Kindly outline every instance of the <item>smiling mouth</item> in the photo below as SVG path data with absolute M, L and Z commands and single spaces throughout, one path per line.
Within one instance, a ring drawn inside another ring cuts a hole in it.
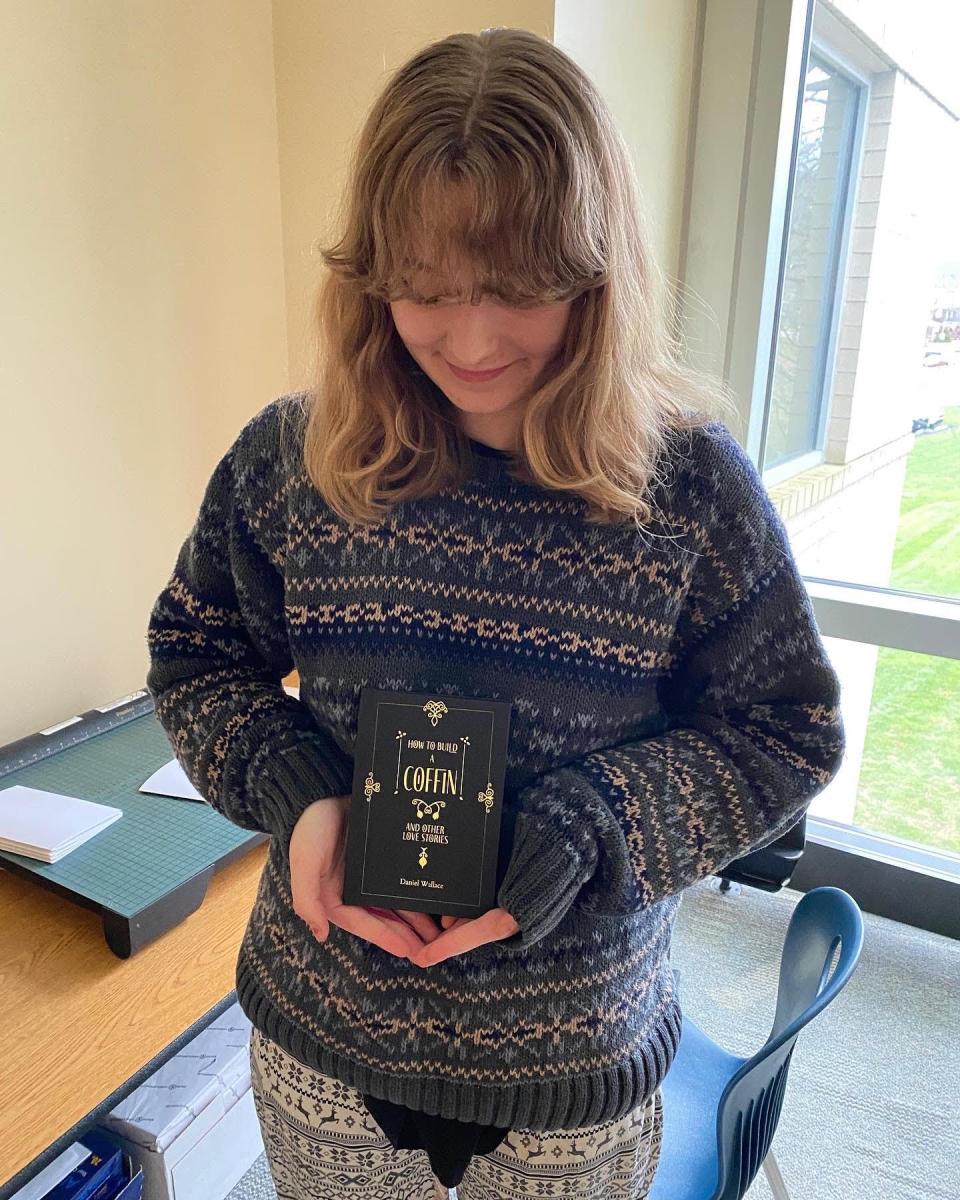
M 489 369 L 484 371 L 472 371 L 461 368 L 445 360 L 452 371 L 458 376 L 468 380 L 482 380 L 494 377 L 502 373 L 512 364 L 508 363 L 501 367 Z

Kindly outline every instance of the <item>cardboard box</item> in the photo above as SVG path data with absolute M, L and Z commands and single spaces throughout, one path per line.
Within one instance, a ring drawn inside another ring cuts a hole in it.
M 143 1200 L 222 1200 L 265 1150 L 250 1086 L 249 1040 L 251 1024 L 238 1003 L 233 1004 L 99 1122 L 116 1136 L 144 1176 Z

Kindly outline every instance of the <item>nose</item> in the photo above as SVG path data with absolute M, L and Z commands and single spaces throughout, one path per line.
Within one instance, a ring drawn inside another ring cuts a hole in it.
M 456 366 L 469 371 L 481 371 L 507 365 L 512 359 L 510 353 L 504 348 L 505 336 L 504 314 L 494 306 L 483 304 L 457 306 L 459 310 L 451 320 L 445 341 L 446 358 Z

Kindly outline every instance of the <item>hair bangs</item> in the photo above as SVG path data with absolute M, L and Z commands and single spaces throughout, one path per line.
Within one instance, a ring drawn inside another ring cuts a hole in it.
M 470 172 L 424 168 L 418 179 L 410 180 L 411 168 L 408 162 L 403 186 L 382 194 L 379 219 L 371 221 L 372 253 L 363 291 L 385 301 L 442 299 L 477 304 L 484 294 L 519 307 L 570 301 L 607 282 L 608 269 L 595 243 L 583 234 L 583 228 L 563 206 L 563 194 L 552 184 L 530 192 L 534 172 L 517 163 L 514 179 L 504 178 L 500 164 L 489 162 L 474 166 Z M 470 286 L 459 284 L 462 270 Z

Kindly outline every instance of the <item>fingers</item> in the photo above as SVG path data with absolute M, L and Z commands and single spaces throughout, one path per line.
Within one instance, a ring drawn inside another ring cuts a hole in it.
M 416 931 L 401 918 L 386 910 L 370 910 L 366 907 L 343 904 L 343 889 L 344 861 L 342 855 L 337 857 L 335 864 L 328 874 L 322 874 L 315 880 L 319 902 L 328 919 L 342 928 L 377 945 L 396 956 L 406 958 L 423 947 L 423 940 Z M 384 916 L 378 915 L 378 911 L 385 912 Z
M 433 917 L 427 913 L 410 910 L 394 910 L 397 916 L 402 917 L 420 936 L 423 942 L 428 943 L 440 936 L 440 932 Z
M 324 941 L 329 934 L 330 921 L 324 906 L 315 900 L 305 912 L 301 912 L 295 903 L 294 910 L 308 926 L 318 940 Z
M 363 938 L 400 957 L 408 957 L 409 950 L 405 947 L 400 953 L 397 948 L 400 944 L 396 939 L 385 939 L 381 933 L 373 937 L 368 926 L 366 933 L 360 933 L 359 929 L 354 927 L 357 923 L 351 921 L 349 914 L 351 908 L 356 912 L 362 911 L 373 914 L 377 919 L 384 923 L 383 928 L 388 931 L 391 927 L 385 922 L 391 922 L 409 928 L 400 915 L 392 910 L 386 910 L 368 906 L 358 908 L 354 906 L 336 905 L 340 919 L 334 921 L 338 926 Z M 310 922 L 310 927 L 315 937 L 322 942 L 328 936 L 330 921 L 325 922 L 321 928 L 315 920 Z M 438 936 L 439 932 L 434 925 L 431 932 L 432 937 Z M 419 949 L 424 943 L 418 939 L 416 944 Z M 390 945 L 385 944 L 386 940 L 390 940 Z
M 374 906 L 364 905 L 365 910 L 383 918 L 408 924 L 419 934 L 424 942 L 429 942 L 439 936 L 440 931 L 431 915 L 413 910 L 385 909 Z
M 484 944 L 511 936 L 519 927 L 512 915 L 500 908 L 493 909 L 477 918 L 464 918 L 444 913 L 440 920 L 446 925 L 442 933 L 437 930 L 430 915 L 409 910 L 385 910 L 339 904 L 333 904 L 325 931 L 312 922 L 311 927 L 318 940 L 325 940 L 331 922 L 399 957 L 407 958 L 416 966 L 427 967 Z M 406 923 L 410 918 L 420 926 L 430 925 L 422 931 L 427 934 L 425 941 L 420 939 L 420 930 Z
M 411 962 L 422 967 L 434 965 L 454 955 L 463 953 L 478 946 L 510 936 L 518 927 L 513 917 L 503 909 L 497 907 L 476 918 L 453 918 L 457 923 L 449 927 L 436 939 L 411 956 Z
M 379 917 L 359 906 L 339 905 L 330 909 L 329 919 L 342 928 L 379 946 L 383 949 L 399 957 L 411 957 L 425 946 L 416 932 L 402 920 L 392 920 Z

